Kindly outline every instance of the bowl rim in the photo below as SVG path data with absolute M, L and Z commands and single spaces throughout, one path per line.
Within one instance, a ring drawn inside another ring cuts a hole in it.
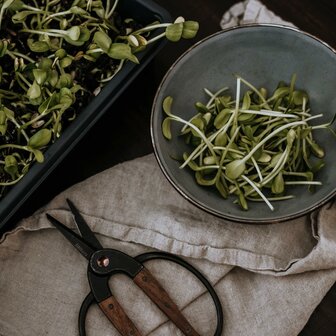
M 336 55 L 336 50 L 326 42 L 314 35 L 298 28 L 283 24 L 261 23 L 250 23 L 223 29 L 202 39 L 190 47 L 177 58 L 169 68 L 162 79 L 156 91 L 152 105 L 150 121 L 150 132 L 154 155 L 163 174 L 170 183 L 184 198 L 197 207 L 202 210 L 217 217 L 237 223 L 254 225 L 259 224 L 275 224 L 280 223 L 298 218 L 302 216 L 307 215 L 320 208 L 333 198 L 336 194 L 336 187 L 319 201 L 314 204 L 294 213 L 268 219 L 251 219 L 239 217 L 218 211 L 199 202 L 185 192 L 172 178 L 165 167 L 160 158 L 160 154 L 155 139 L 153 122 L 154 124 L 154 114 L 158 101 L 158 97 L 162 87 L 172 71 L 181 60 L 191 51 L 208 40 L 220 35 L 236 30 L 240 30 L 250 28 L 265 27 L 276 28 L 293 31 L 308 37 L 314 40 L 331 51 Z

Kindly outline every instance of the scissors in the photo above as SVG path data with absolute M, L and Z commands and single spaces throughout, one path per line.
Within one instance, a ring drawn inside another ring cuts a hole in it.
M 185 268 L 198 278 L 209 292 L 214 302 L 217 315 L 217 326 L 214 336 L 221 336 L 223 327 L 223 314 L 220 301 L 214 289 L 207 279 L 196 269 L 191 265 L 182 259 L 172 254 L 164 252 L 151 252 L 132 257 L 116 249 L 104 248 L 97 239 L 80 213 L 73 203 L 67 198 L 68 205 L 72 213 L 80 235 L 71 230 L 55 218 L 49 214 L 46 215 L 48 219 L 72 244 L 88 261 L 88 267 L 87 276 L 91 291 L 83 301 L 79 314 L 79 336 L 86 336 L 85 323 L 86 316 L 90 306 L 94 303 L 96 303 L 112 324 L 122 336 L 141 336 L 140 331 L 128 316 L 120 304 L 113 295 L 109 287 L 108 282 L 110 277 L 118 273 L 122 273 L 130 277 L 133 281 L 182 332 L 184 335 L 193 336 L 199 336 L 199 333 L 195 330 L 182 313 L 166 291 L 156 279 L 143 264 L 149 260 L 158 259 L 163 259 L 177 264 Z

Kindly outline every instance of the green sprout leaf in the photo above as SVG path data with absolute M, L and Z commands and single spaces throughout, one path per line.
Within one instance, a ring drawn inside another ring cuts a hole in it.
M 171 128 L 171 119 L 172 118 L 168 117 L 164 119 L 162 125 L 162 132 L 164 136 L 167 140 L 171 140 L 172 139 Z
M 37 132 L 29 139 L 28 146 L 32 148 L 33 149 L 39 149 L 45 146 L 49 143 L 51 139 L 52 133 L 49 129 L 42 129 Z
M 9 155 L 5 157 L 5 164 L 4 168 L 5 172 L 9 174 L 14 181 L 18 175 L 18 163 L 14 155 Z
M 35 80 L 28 90 L 27 93 L 28 98 L 32 100 L 35 99 L 39 98 L 41 95 L 41 89 L 36 80 Z
M 50 47 L 48 43 L 43 41 L 35 41 L 32 39 L 28 39 L 27 42 L 27 44 L 31 51 L 35 52 L 40 53 L 46 52 L 50 50 Z
M 8 41 L 4 39 L 2 40 L 0 40 L 0 57 L 3 57 L 6 53 L 8 46 Z
M 230 179 L 235 180 L 243 174 L 246 169 L 246 165 L 244 160 L 239 159 L 237 160 L 231 161 L 230 163 L 226 165 L 226 174 Z
M 43 163 L 44 161 L 44 156 L 42 152 L 40 150 L 36 149 L 31 149 L 31 151 L 34 155 L 35 159 L 38 163 Z
M 191 39 L 195 37 L 199 29 L 199 25 L 198 22 L 194 21 L 187 21 L 183 22 L 182 38 L 187 39 Z
M 181 22 L 179 23 L 175 23 L 167 27 L 165 32 L 166 36 L 167 39 L 173 42 L 176 42 L 180 40 L 182 36 L 183 32 L 183 23 Z
M 112 44 L 112 41 L 110 37 L 105 33 L 101 31 L 99 31 L 95 33 L 93 38 L 93 42 L 107 54 Z
M 171 107 L 173 102 L 173 98 L 170 96 L 168 96 L 164 99 L 163 104 L 163 110 L 169 117 L 171 114 Z
M 41 69 L 33 69 L 33 73 L 36 83 L 41 86 L 42 85 L 44 84 L 47 79 L 48 75 L 46 71 Z
M 130 46 L 126 44 L 122 43 L 112 43 L 107 53 L 109 57 L 116 59 L 122 60 L 123 59 L 127 59 L 137 64 L 139 63 L 139 62 L 136 56 L 132 54 L 132 51 Z

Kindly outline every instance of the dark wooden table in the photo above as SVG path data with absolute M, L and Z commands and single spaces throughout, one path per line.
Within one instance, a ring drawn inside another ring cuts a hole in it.
M 174 17 L 181 15 L 187 18 L 199 21 L 200 25 L 200 31 L 196 39 L 175 44 L 167 44 L 155 59 L 126 91 L 103 117 L 89 132 L 65 160 L 55 169 L 16 215 L 12 222 L 29 215 L 64 189 L 90 176 L 121 162 L 135 158 L 153 152 L 152 148 L 149 130 L 149 124 L 151 105 L 156 89 L 162 77 L 172 63 L 181 53 L 198 40 L 220 29 L 219 23 L 223 13 L 238 1 L 232 0 L 181 0 L 177 1 L 165 0 L 156 0 L 159 4 L 166 8 Z M 336 49 L 336 1 L 332 0 L 261 0 L 265 5 L 286 20 L 291 21 L 300 28 L 319 37 Z M 335 284 L 313 314 L 300 336 L 336 336 L 336 286 Z M 272 323 L 272 321 L 265 321 L 265 323 Z

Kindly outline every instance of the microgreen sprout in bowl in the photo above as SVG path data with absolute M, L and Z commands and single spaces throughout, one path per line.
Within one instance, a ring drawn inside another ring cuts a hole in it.
M 274 210 L 273 202 L 292 199 L 291 186 L 305 186 L 312 192 L 323 183 L 317 179 L 317 172 L 324 167 L 324 150 L 313 137 L 313 130 L 327 128 L 335 135 L 331 127 L 335 117 L 330 122 L 314 126 L 311 121 L 320 119 L 324 114 L 313 114 L 309 105 L 309 97 L 307 92 L 295 88 L 296 77 L 294 73 L 289 84 L 281 81 L 270 95 L 264 87 L 259 89 L 237 74 L 235 98 L 228 94 L 229 88 L 225 87 L 214 93 L 204 89 L 209 98 L 206 103 L 195 102 L 196 113 L 191 119 L 186 120 L 173 113 L 173 97 L 167 96 L 163 102 L 163 110 L 166 116 L 162 124 L 162 133 L 167 140 L 172 140 L 171 122 L 182 123 L 180 134 L 191 149 L 182 155 L 180 169 L 189 168 L 195 174 L 195 182 L 202 186 L 216 189 L 221 196 L 226 199 L 233 195 L 237 196 L 234 202 L 239 204 L 242 209 L 247 210 L 252 202 L 265 202 L 270 210 Z

